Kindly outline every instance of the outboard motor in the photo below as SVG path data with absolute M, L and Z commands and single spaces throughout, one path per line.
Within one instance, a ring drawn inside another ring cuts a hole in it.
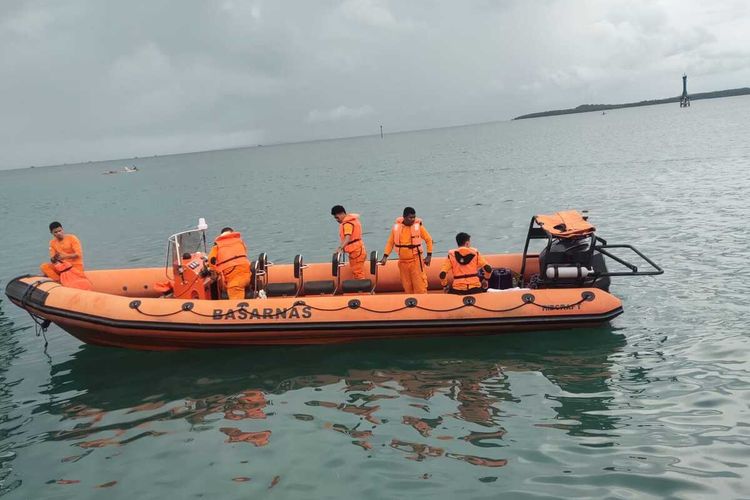
M 592 253 L 592 236 L 576 239 L 562 239 L 556 238 L 551 240 L 548 246 L 539 253 L 540 270 L 546 278 L 551 279 L 560 277 L 569 278 L 576 278 L 585 277 L 590 270 Z
M 547 247 L 539 253 L 540 276 L 546 285 L 555 287 L 576 286 L 595 286 L 605 290 L 609 288 L 609 278 L 595 278 L 596 274 L 607 273 L 606 265 L 602 256 L 594 251 L 595 239 L 593 234 L 579 238 L 551 238 Z

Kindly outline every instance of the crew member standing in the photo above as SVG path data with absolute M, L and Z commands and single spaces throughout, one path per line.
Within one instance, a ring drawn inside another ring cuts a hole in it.
M 226 226 L 215 240 L 215 245 L 211 250 L 208 257 L 210 268 L 220 275 L 230 300 L 240 300 L 245 298 L 245 290 L 251 280 L 250 263 L 247 257 L 247 250 L 239 232 L 234 232 L 232 228 Z
M 396 219 L 388 239 L 381 262 L 385 264 L 391 251 L 396 247 L 399 258 L 399 271 L 404 293 L 426 293 L 428 285 L 425 267 L 430 265 L 433 247 L 433 241 L 430 235 L 424 227 L 421 219 L 417 218 L 415 209 L 407 206 L 403 211 L 403 216 Z M 426 246 L 426 256 L 423 258 L 423 242 Z
M 340 244 L 336 251 L 338 253 L 345 252 L 348 254 L 350 267 L 353 279 L 365 279 L 364 264 L 366 256 L 366 249 L 362 239 L 362 229 L 358 214 L 347 214 L 343 206 L 337 205 L 331 208 L 331 214 L 339 224 L 339 232 Z
M 60 282 L 60 275 L 54 266 L 57 264 L 66 264 L 66 266 L 58 266 L 59 269 L 68 268 L 68 264 L 82 276 L 84 271 L 82 246 L 78 238 L 72 234 L 65 234 L 64 230 L 60 222 L 55 221 L 49 224 L 49 230 L 53 237 L 49 243 L 49 254 L 51 262 L 41 264 L 40 268 L 44 275 L 56 281 Z
M 487 279 L 492 271 L 491 267 L 477 249 L 471 247 L 470 234 L 461 232 L 456 235 L 457 248 L 449 251 L 448 256 L 441 269 L 440 278 L 442 286 L 450 293 L 465 295 L 485 292 L 479 277 L 480 268 Z M 447 272 L 452 272 L 453 280 L 451 285 L 448 289 Z

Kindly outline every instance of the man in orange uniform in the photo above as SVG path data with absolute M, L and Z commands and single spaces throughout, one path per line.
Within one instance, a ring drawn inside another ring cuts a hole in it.
M 441 285 L 445 288 L 446 292 L 463 295 L 485 292 L 478 275 L 480 268 L 487 279 L 493 270 L 477 249 L 471 247 L 470 236 L 466 233 L 461 232 L 456 235 L 457 248 L 449 251 L 448 257 L 442 267 L 440 275 Z M 452 284 L 448 288 L 447 273 L 452 272 L 453 279 Z
M 59 263 L 70 264 L 77 272 L 77 274 L 83 274 L 84 269 L 83 262 L 83 253 L 81 244 L 78 238 L 72 234 L 65 234 L 62 226 L 60 222 L 55 221 L 49 224 L 49 230 L 53 237 L 49 244 L 49 250 L 50 262 L 41 264 L 40 268 L 43 274 L 56 281 L 60 281 L 60 275 L 54 266 Z
M 230 300 L 240 300 L 245 298 L 245 290 L 251 280 L 250 263 L 247 257 L 247 250 L 239 232 L 234 232 L 232 228 L 226 226 L 215 240 L 215 245 L 210 252 L 208 258 L 211 269 L 220 275 Z
M 399 269 L 402 285 L 406 293 L 426 293 L 428 284 L 424 266 L 430 266 L 433 247 L 433 240 L 422 224 L 422 220 L 416 217 L 416 210 L 410 206 L 403 209 L 403 216 L 396 219 L 388 239 L 381 262 L 385 264 L 389 255 L 393 248 L 397 248 L 399 259 Z M 423 241 L 426 245 L 426 257 L 422 258 L 422 247 Z
M 362 229 L 358 214 L 347 214 L 343 206 L 337 205 L 331 209 L 331 214 L 339 224 L 339 230 L 340 244 L 336 251 L 338 253 L 345 252 L 348 254 L 350 267 L 353 279 L 365 279 L 364 264 L 366 256 L 366 249 L 362 240 Z

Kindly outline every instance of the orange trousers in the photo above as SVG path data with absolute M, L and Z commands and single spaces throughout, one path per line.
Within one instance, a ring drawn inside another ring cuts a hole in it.
M 455 290 L 461 290 L 463 291 L 482 287 L 482 283 L 478 277 L 472 277 L 470 278 L 463 278 L 458 280 L 454 280 L 452 284 L 451 283 L 451 288 Z
M 55 281 L 60 282 L 63 286 L 87 290 L 92 290 L 93 286 L 86 276 L 84 272 L 77 267 L 70 268 L 66 271 L 69 265 L 65 264 L 44 263 L 40 265 L 40 269 L 46 276 Z M 57 272 L 59 268 L 62 272 Z
M 49 278 L 55 281 L 60 281 L 60 276 L 55 269 L 53 264 L 49 262 L 40 264 L 40 269 L 43 274 Z
M 364 266 L 365 261 L 366 257 L 366 250 L 363 244 L 357 249 L 352 250 L 354 251 L 348 253 L 349 260 L 349 264 L 352 274 L 352 279 L 365 279 Z
M 418 294 L 427 292 L 428 283 L 426 274 L 423 268 L 424 264 L 420 264 L 420 259 L 413 259 L 409 260 L 399 260 L 399 269 L 401 282 L 405 293 L 413 293 Z
M 49 278 L 55 281 L 60 281 L 60 275 L 57 271 L 54 264 L 50 262 L 45 262 L 40 265 L 41 272 Z M 81 273 L 79 274 L 83 274 L 83 267 L 80 264 L 72 266 Z
M 223 274 L 223 281 L 229 299 L 234 300 L 243 300 L 245 297 L 245 288 L 250 284 L 251 275 L 249 266 L 236 266 Z

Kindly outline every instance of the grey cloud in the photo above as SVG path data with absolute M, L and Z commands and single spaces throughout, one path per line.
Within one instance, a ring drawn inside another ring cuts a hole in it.
M 331 109 L 322 111 L 318 110 L 312 110 L 308 113 L 307 122 L 320 122 L 344 120 L 349 119 L 353 119 L 373 114 L 375 111 L 370 105 L 366 105 L 353 108 L 342 105 Z
M 548 0 L 543 2 L 335 0 L 317 2 L 248 0 L 119 2 L 112 0 L 29 1 L 0 3 L 0 94 L 6 97 L 0 117 L 0 168 L 79 161 L 376 133 L 380 122 L 391 131 L 505 119 L 522 113 L 589 102 L 613 102 L 677 94 L 680 74 L 686 70 L 696 91 L 747 85 L 750 30 L 748 3 L 729 0 L 708 4 L 693 0 L 636 1 Z

